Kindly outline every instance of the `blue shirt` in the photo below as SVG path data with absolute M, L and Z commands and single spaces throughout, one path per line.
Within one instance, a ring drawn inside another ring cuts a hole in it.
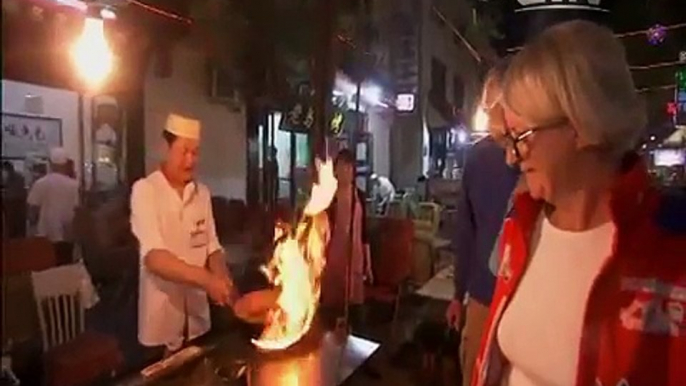
M 455 256 L 455 299 L 463 299 L 466 292 L 473 299 L 485 305 L 490 304 L 496 279 L 489 268 L 489 259 L 503 222 L 509 200 L 518 179 L 518 171 L 506 164 L 504 151 L 490 136 L 476 143 L 468 153 L 462 180 L 462 189 L 457 206 L 457 229 L 452 245 Z

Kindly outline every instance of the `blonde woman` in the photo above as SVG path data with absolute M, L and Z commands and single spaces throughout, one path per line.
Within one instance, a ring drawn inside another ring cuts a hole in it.
M 646 122 L 645 111 L 634 88 L 622 46 L 607 29 L 588 22 L 572 21 L 550 28 L 524 48 L 512 61 L 503 81 L 503 100 L 507 137 L 506 151 L 509 163 L 520 165 L 529 191 L 514 198 L 514 210 L 504 224 L 501 258 L 493 301 L 472 381 L 473 385 L 568 385 L 591 386 L 685 385 L 686 379 L 686 239 L 683 201 L 667 198 L 651 186 L 645 165 L 632 151 Z

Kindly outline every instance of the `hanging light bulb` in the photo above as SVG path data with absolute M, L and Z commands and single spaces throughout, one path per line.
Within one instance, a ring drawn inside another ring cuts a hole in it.
M 90 16 L 85 18 L 83 31 L 71 49 L 71 55 L 76 69 L 81 77 L 89 88 L 95 88 L 102 84 L 112 71 L 114 59 L 112 52 L 104 36 L 104 23 L 102 19 Z

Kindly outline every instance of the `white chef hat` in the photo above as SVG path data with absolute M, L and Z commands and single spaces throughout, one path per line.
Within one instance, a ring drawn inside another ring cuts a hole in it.
M 201 125 L 199 121 L 176 114 L 173 113 L 168 116 L 165 128 L 165 130 L 179 137 L 198 140 L 200 137 Z
M 51 163 L 57 165 L 63 165 L 67 163 L 69 158 L 67 153 L 65 149 L 61 147 L 55 147 L 50 150 L 49 158 Z

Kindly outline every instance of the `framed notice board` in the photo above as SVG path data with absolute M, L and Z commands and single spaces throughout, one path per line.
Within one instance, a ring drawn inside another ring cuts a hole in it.
M 2 158 L 17 159 L 23 159 L 30 154 L 36 156 L 48 158 L 50 148 L 62 146 L 62 120 L 55 118 L 36 116 L 2 112 Z

